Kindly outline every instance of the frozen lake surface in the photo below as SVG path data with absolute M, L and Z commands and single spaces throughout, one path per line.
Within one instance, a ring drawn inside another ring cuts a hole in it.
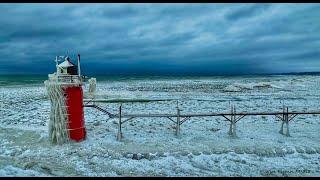
M 0 83 L 0 176 L 320 176 L 320 116 L 312 115 L 298 115 L 290 124 L 290 138 L 279 134 L 281 123 L 274 116 L 251 116 L 245 117 L 237 123 L 237 138 L 228 137 L 229 124 L 221 117 L 214 117 L 192 118 L 181 125 L 181 135 L 178 139 L 175 135 L 175 127 L 173 123 L 164 118 L 138 118 L 123 125 L 123 140 L 119 143 L 116 139 L 117 129 L 117 118 L 106 121 L 108 117 L 95 109 L 85 108 L 85 119 L 87 131 L 87 140 L 80 143 L 70 143 L 62 145 L 51 145 L 48 141 L 48 130 L 47 126 L 49 119 L 50 105 L 43 83 L 34 83 L 16 84 Z M 239 112 L 251 112 L 282 111 L 283 104 L 289 107 L 289 111 L 314 111 L 319 110 L 320 94 L 320 76 L 288 76 L 216 77 L 205 77 L 137 79 L 97 80 L 97 99 L 178 99 L 179 106 L 183 113 L 230 112 L 230 104 L 234 104 Z M 176 101 L 160 101 L 144 103 L 123 103 L 123 113 L 176 113 Z M 100 103 L 102 107 L 113 113 L 117 113 L 120 103 Z M 84 86 L 84 92 L 88 92 L 88 86 Z

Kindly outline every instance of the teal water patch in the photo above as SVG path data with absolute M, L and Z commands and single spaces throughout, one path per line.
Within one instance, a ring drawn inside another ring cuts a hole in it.
M 149 82 L 147 81 L 162 80 L 166 81 L 175 80 L 191 80 L 196 83 L 199 83 L 204 80 L 224 80 L 228 81 L 233 80 L 242 80 L 245 82 L 251 82 L 256 80 L 271 81 L 276 79 L 280 80 L 288 78 L 290 76 L 276 75 L 267 75 L 263 76 L 261 75 L 257 75 L 225 76 L 170 76 L 158 76 L 144 75 L 146 76 L 138 75 L 131 75 L 133 76 L 125 75 L 121 75 L 117 76 L 113 75 L 93 75 L 91 76 L 87 76 L 86 81 L 90 78 L 93 77 L 97 79 L 97 82 L 125 82 L 140 81 Z M 24 85 L 29 84 L 33 85 L 34 84 L 42 84 L 49 77 L 45 74 L 40 75 L 0 75 L 0 87 L 5 86 Z
M 27 85 L 32 84 L 30 85 L 37 84 L 41 84 L 47 79 L 47 75 L 0 75 L 0 87 L 6 86 L 23 85 Z

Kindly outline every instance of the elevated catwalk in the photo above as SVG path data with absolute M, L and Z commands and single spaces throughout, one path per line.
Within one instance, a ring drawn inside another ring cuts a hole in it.
M 156 117 L 162 118 L 166 118 L 174 123 L 176 126 L 175 130 L 176 130 L 175 134 L 180 137 L 180 126 L 189 119 L 193 117 L 208 117 L 219 116 L 224 117 L 224 120 L 230 122 L 230 126 L 228 134 L 233 137 L 237 137 L 236 132 L 236 123 L 240 120 L 246 116 L 274 116 L 278 118 L 282 122 L 281 127 L 279 133 L 289 137 L 290 136 L 289 129 L 289 122 L 293 120 L 297 115 L 316 115 L 320 114 L 320 111 L 301 112 L 293 111 L 289 111 L 288 107 L 283 106 L 282 111 L 278 112 L 236 112 L 236 109 L 234 105 L 231 105 L 231 112 L 202 113 L 194 114 L 182 114 L 177 102 L 177 114 L 126 114 L 122 113 L 122 105 L 119 106 L 119 114 L 113 114 L 109 112 L 105 109 L 96 104 L 100 102 L 109 103 L 114 103 L 115 100 L 102 99 L 98 100 L 92 99 L 84 99 L 84 107 L 89 107 L 94 108 L 108 115 L 110 119 L 115 118 L 119 118 L 118 126 L 118 130 L 117 139 L 120 140 L 122 139 L 122 125 L 127 122 L 132 120 L 135 118 L 158 118 Z M 283 132 L 284 124 L 286 124 L 286 133 Z M 136 100 L 126 101 L 127 102 L 142 102 Z M 125 102 L 120 100 L 117 102 Z M 160 101 L 159 99 L 154 101 Z M 172 118 L 176 118 L 175 120 Z

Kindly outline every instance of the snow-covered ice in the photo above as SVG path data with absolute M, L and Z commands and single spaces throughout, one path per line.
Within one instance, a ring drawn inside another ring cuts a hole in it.
M 116 141 L 117 127 L 117 119 L 110 119 L 104 114 L 94 109 L 85 108 L 85 117 L 87 132 L 87 140 L 80 143 L 72 143 L 61 145 L 51 145 L 48 140 L 48 125 L 50 106 L 44 84 L 35 84 L 0 86 L 0 176 L 320 176 L 320 116 L 314 115 L 298 115 L 290 124 L 290 133 L 292 137 L 288 137 L 278 134 L 281 124 L 275 117 L 267 116 L 251 116 L 245 117 L 237 123 L 237 138 L 228 137 L 229 124 L 221 117 L 214 117 L 192 118 L 181 125 L 181 135 L 178 139 L 175 135 L 174 123 L 164 118 L 138 118 L 123 124 L 123 141 Z M 97 77 L 97 99 L 179 99 L 179 106 L 183 113 L 218 112 L 225 112 L 230 111 L 230 103 L 235 104 L 237 112 L 280 111 L 283 104 L 296 111 L 314 111 L 319 109 L 320 91 L 320 76 L 258 76 L 256 77 L 215 77 L 172 79 L 136 79 L 113 81 L 109 80 L 101 81 Z M 123 113 L 176 113 L 176 101 L 158 101 L 145 103 L 123 103 Z M 113 113 L 117 113 L 119 103 L 99 104 Z M 84 91 L 88 92 L 88 86 L 84 86 Z

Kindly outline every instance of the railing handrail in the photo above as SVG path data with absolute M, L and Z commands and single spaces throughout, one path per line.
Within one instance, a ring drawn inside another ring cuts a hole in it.
M 60 74 L 56 75 L 55 75 L 51 77 L 49 77 L 49 81 L 50 80 L 61 82 L 76 83 L 82 83 L 83 81 L 83 80 L 82 76 L 76 75 Z
M 63 74 L 59 74 L 55 76 L 60 77 L 66 77 L 70 76 L 74 77 L 78 76 L 76 77 L 81 77 L 78 75 L 73 75 Z

